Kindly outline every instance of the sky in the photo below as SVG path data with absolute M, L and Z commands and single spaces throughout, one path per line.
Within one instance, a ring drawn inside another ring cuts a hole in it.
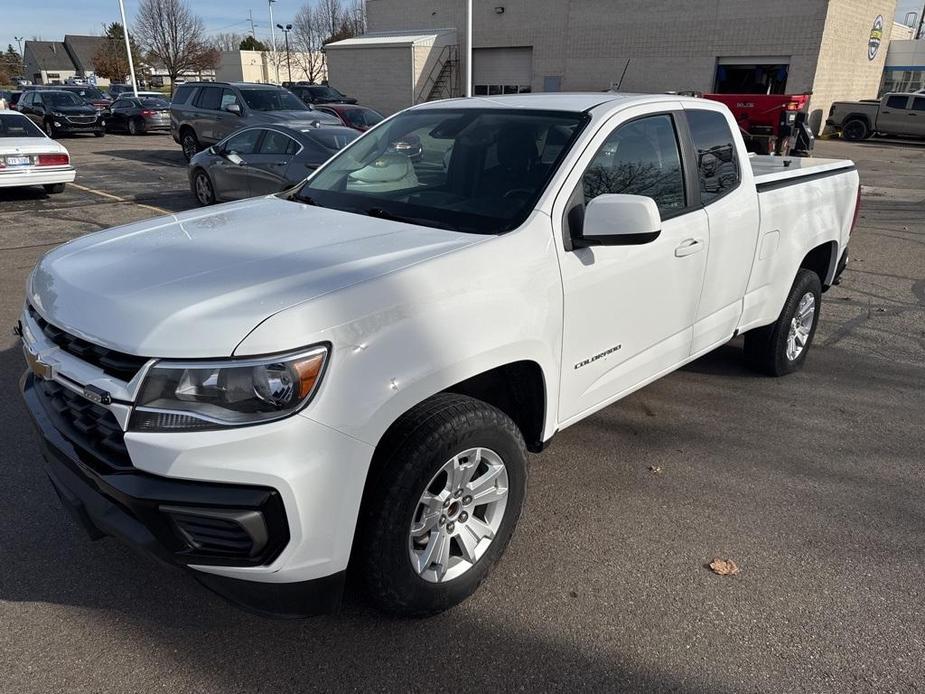
M 5 51 L 8 43 L 19 49 L 13 37 L 20 36 L 28 40 L 36 37 L 45 40 L 62 41 L 64 34 L 99 35 L 102 24 L 120 20 L 118 0 L 34 0 L 30 3 L 19 0 L 0 0 L 0 48 Z M 203 19 L 208 33 L 227 32 L 250 33 L 249 10 L 253 10 L 257 38 L 270 38 L 267 0 L 189 0 L 194 11 Z M 307 0 L 277 0 L 273 7 L 274 23 L 287 23 Z M 125 0 L 126 15 L 130 26 L 137 11 L 139 0 Z
M 14 36 L 21 36 L 28 40 L 35 36 L 44 40 L 62 40 L 64 33 L 96 35 L 100 33 L 101 24 L 119 20 L 118 0 L 44 0 L 29 2 L 20 0 L 0 0 L 0 46 L 4 51 L 8 43 L 16 46 Z M 266 0 L 190 0 L 193 8 L 203 19 L 208 33 L 227 32 L 245 33 L 249 31 L 248 11 L 253 10 L 257 38 L 269 38 L 269 19 Z M 307 0 L 277 0 L 274 6 L 274 23 L 290 21 L 298 9 Z M 921 11 L 925 0 L 898 0 L 897 17 L 900 21 L 908 11 Z M 125 0 L 127 17 L 130 25 L 137 10 L 138 0 Z

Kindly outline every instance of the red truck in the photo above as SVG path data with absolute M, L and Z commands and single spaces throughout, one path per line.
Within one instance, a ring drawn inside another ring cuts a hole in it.
M 723 103 L 731 110 L 743 134 L 748 150 L 760 154 L 769 154 L 801 156 L 810 156 L 814 145 L 814 136 L 807 122 L 810 94 L 779 95 L 749 94 L 704 94 L 705 98 Z

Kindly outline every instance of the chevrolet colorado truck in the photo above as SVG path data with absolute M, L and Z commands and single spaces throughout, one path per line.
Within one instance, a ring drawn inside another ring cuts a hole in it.
M 743 333 L 746 359 L 770 376 L 789 374 L 803 366 L 817 325 L 822 294 L 842 272 L 858 207 L 859 177 L 851 161 L 748 156 L 732 114 L 721 103 L 670 95 L 540 94 L 430 102 L 399 113 L 370 130 L 295 188 L 276 194 L 148 220 L 80 237 L 47 253 L 29 276 L 19 330 L 28 366 L 20 387 L 41 439 L 45 470 L 63 503 L 94 537 L 113 536 L 192 574 L 206 586 L 242 607 L 290 617 L 327 611 L 337 605 L 348 569 L 361 580 L 375 606 L 399 615 L 428 615 L 447 609 L 472 594 L 508 545 L 525 499 L 528 451 L 539 452 L 560 431 Z M 422 143 L 413 157 L 393 144 L 412 137 Z

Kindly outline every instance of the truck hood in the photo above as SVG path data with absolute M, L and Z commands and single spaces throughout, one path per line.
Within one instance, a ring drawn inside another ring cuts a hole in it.
M 29 301 L 50 323 L 92 342 L 140 356 L 193 358 L 230 356 L 248 333 L 269 316 L 294 305 L 476 243 L 482 237 L 363 216 L 270 197 L 242 201 L 128 225 L 81 237 L 47 253 L 31 275 Z

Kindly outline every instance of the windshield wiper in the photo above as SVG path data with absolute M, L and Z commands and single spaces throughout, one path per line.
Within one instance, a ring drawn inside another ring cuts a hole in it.
M 400 215 L 391 212 L 381 207 L 374 207 L 366 210 L 366 214 L 369 216 L 387 220 L 407 223 L 416 225 L 434 227 L 449 230 L 458 231 L 458 229 L 454 226 L 433 220 Z

